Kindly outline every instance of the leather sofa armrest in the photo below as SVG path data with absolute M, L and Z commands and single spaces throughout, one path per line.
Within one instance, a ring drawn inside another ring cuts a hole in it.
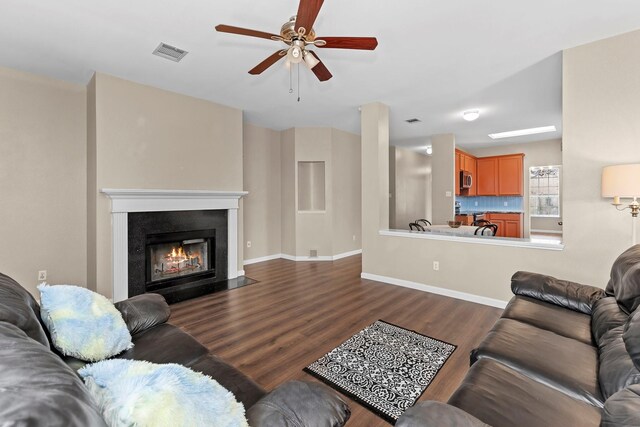
M 612 427 L 635 426 L 640 425 L 640 411 L 637 410 L 640 406 L 640 384 L 633 384 L 617 392 L 607 399 L 602 412 L 601 427 Z
M 117 303 L 114 305 L 120 312 L 129 330 L 132 335 L 166 322 L 170 316 L 170 309 L 164 298 L 160 294 L 148 293 L 147 294 L 139 295 Z
M 514 294 L 533 298 L 562 307 L 587 314 L 591 314 L 594 303 L 605 296 L 605 291 L 600 288 L 564 280 L 560 280 L 550 276 L 534 273 L 519 271 L 512 276 L 511 283 L 511 289 Z
M 247 410 L 247 419 L 251 427 L 340 427 L 344 425 L 351 415 L 350 408 L 334 391 L 323 385 L 318 383 L 295 381 L 285 383 L 266 395 Z
M 444 427 L 448 426 L 463 427 L 487 427 L 489 426 L 475 417 L 459 408 L 444 403 L 433 401 L 418 402 L 418 403 L 405 411 L 403 415 L 397 420 L 395 427 Z

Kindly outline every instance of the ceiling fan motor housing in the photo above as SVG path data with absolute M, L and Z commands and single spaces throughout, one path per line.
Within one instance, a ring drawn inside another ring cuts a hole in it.
M 301 37 L 295 30 L 296 17 L 294 14 L 286 23 L 282 25 L 281 29 L 280 34 L 284 40 L 293 40 Z M 316 36 L 315 32 L 312 27 L 311 31 L 307 30 L 303 37 L 308 42 L 315 40 Z

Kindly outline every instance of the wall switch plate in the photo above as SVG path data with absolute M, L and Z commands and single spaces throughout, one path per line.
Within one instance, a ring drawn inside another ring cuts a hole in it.
M 43 270 L 38 272 L 38 280 L 41 281 L 46 281 L 47 277 L 47 271 L 45 270 Z
M 435 271 L 439 271 L 439 263 L 438 261 L 434 261 L 433 264 L 433 270 Z
M 251 248 L 252 243 L 250 242 L 252 241 L 247 241 L 247 248 Z
M 452 192 L 450 191 L 446 191 L 445 196 L 448 197 L 452 197 Z
M 356 235 L 353 235 L 353 241 L 356 241 Z

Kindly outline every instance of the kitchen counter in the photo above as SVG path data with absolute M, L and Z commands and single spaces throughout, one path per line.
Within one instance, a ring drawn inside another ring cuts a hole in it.
M 490 213 L 511 214 L 521 214 L 525 213 L 522 211 L 502 210 L 503 211 L 496 210 L 479 210 L 475 211 L 462 211 L 458 214 L 456 215 L 468 215 L 479 214 Z

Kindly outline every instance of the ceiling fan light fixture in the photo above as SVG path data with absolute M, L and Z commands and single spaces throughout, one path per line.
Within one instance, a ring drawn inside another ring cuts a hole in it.
M 286 55 L 288 60 L 292 63 L 300 63 L 303 59 L 303 50 L 298 46 L 294 45 L 288 49 L 287 55 Z
M 303 58 L 305 63 L 309 69 L 312 69 L 319 64 L 320 61 L 311 53 L 308 51 L 304 50 L 303 53 Z
M 463 119 L 470 122 L 478 119 L 480 115 L 480 111 L 477 109 L 473 109 L 475 110 L 469 110 L 465 111 L 462 113 Z

